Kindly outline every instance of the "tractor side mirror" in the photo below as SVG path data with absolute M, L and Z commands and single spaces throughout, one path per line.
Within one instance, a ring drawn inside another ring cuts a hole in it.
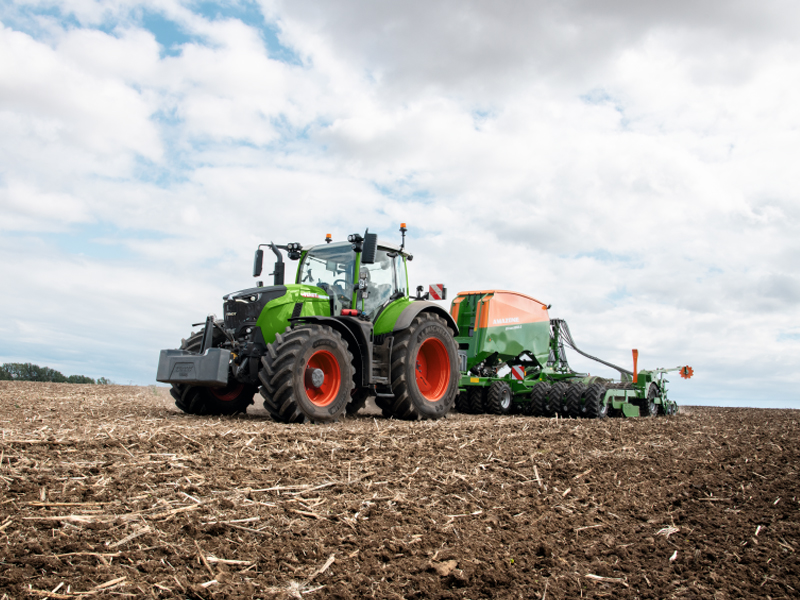
M 361 260 L 361 264 L 374 264 L 377 252 L 378 236 L 377 234 L 366 233 L 364 237 L 364 241 Z
M 253 277 L 257 277 L 262 274 L 263 264 L 263 250 L 260 248 L 258 248 L 255 253 L 254 265 L 253 270 Z

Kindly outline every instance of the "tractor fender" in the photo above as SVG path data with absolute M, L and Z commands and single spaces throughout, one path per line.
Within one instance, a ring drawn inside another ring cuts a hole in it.
M 405 308 L 395 323 L 393 330 L 395 334 L 409 327 L 416 316 L 423 312 L 431 312 L 439 316 L 445 320 L 454 337 L 458 335 L 459 330 L 455 321 L 448 312 L 436 303 L 428 301 L 414 301 Z
M 355 318 L 347 317 L 304 316 L 290 319 L 291 325 L 316 324 L 330 327 L 341 334 L 354 356 L 355 380 L 359 388 L 358 382 L 365 386 L 370 384 L 369 377 L 372 372 L 372 348 L 373 344 L 372 323 Z

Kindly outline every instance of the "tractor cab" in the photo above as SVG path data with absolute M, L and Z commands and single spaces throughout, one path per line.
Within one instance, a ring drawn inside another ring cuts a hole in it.
M 306 252 L 300 264 L 297 272 L 296 283 L 315 286 L 321 289 L 334 300 L 336 314 L 341 314 L 341 310 L 351 308 L 357 283 L 355 279 L 356 263 L 356 255 L 353 251 L 352 244 L 345 242 L 340 242 L 313 247 Z
M 315 246 L 304 252 L 297 273 L 296 283 L 310 285 L 320 288 L 333 299 L 333 314 L 339 316 L 344 311 L 355 310 L 373 320 L 380 310 L 396 299 L 407 296 L 407 281 L 406 266 L 400 249 L 385 245 L 378 246 L 376 238 L 374 248 L 359 248 L 357 242 L 341 242 Z

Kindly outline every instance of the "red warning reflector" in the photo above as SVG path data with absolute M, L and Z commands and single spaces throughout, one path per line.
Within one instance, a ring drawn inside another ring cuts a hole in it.
M 521 365 L 516 365 L 512 367 L 511 371 L 513 378 L 519 380 L 523 380 L 525 376 L 525 368 Z
M 342 309 L 341 314 L 343 316 L 358 316 L 358 310 L 354 309 Z
M 441 300 L 445 299 L 446 291 L 444 284 L 430 284 L 429 289 L 429 295 L 432 300 Z

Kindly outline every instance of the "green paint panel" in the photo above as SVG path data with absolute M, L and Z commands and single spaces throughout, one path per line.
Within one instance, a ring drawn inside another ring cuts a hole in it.
M 330 305 L 329 296 L 319 287 L 300 284 L 289 284 L 285 295 L 268 303 L 261 312 L 257 324 L 261 328 L 264 339 L 267 344 L 274 342 L 276 333 L 282 333 L 289 324 L 289 319 L 292 315 L 296 303 L 301 302 L 303 306 L 299 316 L 330 316 Z
M 511 387 L 513 396 L 523 395 L 527 396 L 533 388 L 541 380 L 533 378 L 520 381 L 509 375 L 502 377 L 478 377 L 471 375 L 462 373 L 459 384 L 459 388 L 480 387 L 489 387 L 493 382 L 500 381 L 507 383 Z
M 638 406 L 628 403 L 622 403 L 622 410 L 624 417 L 640 417 L 640 411 Z
M 549 355 L 550 327 L 549 322 L 542 322 L 490 327 L 485 329 L 479 329 L 475 331 L 470 349 L 475 348 L 474 361 L 470 364 L 468 350 L 468 368 L 483 360 L 488 356 L 496 352 L 501 360 L 507 360 L 515 357 L 526 350 L 532 353 L 540 364 L 545 364 Z
M 374 324 L 374 334 L 378 335 L 386 333 L 391 333 L 394 329 L 395 324 L 402 313 L 412 302 L 407 296 L 394 301 L 380 313 Z
M 470 369 L 496 352 L 500 361 L 504 362 L 517 356 L 524 351 L 530 352 L 542 366 L 547 362 L 550 350 L 550 324 L 548 319 L 526 322 L 530 313 L 521 309 L 515 312 L 506 310 L 503 314 L 512 317 L 508 319 L 499 319 L 503 324 L 480 327 L 478 320 L 487 321 L 485 313 L 493 301 L 499 300 L 514 293 L 499 291 L 463 292 L 454 300 L 453 306 L 458 306 L 457 324 L 461 335 L 456 339 L 460 349 L 467 351 L 467 368 Z

